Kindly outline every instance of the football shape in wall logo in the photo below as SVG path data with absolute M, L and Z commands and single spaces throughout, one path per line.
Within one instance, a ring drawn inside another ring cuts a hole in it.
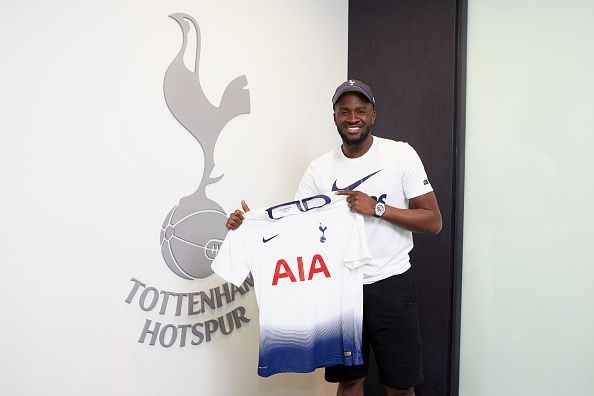
M 198 24 L 192 16 L 178 13 L 170 15 L 180 25 L 182 32 L 182 42 L 180 50 L 168 67 L 164 79 L 164 95 L 168 108 L 179 123 L 194 136 L 203 149 L 205 163 L 201 181 L 196 191 L 190 195 L 180 199 L 178 204 L 172 208 L 166 217 L 161 229 L 160 238 L 162 256 L 170 269 L 179 276 L 186 279 L 202 279 L 212 275 L 211 263 L 216 256 L 227 231 L 225 225 L 227 217 L 220 205 L 206 196 L 206 186 L 217 182 L 224 176 L 210 177 L 214 167 L 214 150 L 217 139 L 226 124 L 233 118 L 250 112 L 250 98 L 245 75 L 237 77 L 228 84 L 218 106 L 213 105 L 208 99 L 200 84 L 199 72 L 201 36 Z M 195 34 L 196 45 L 194 71 L 187 68 L 184 61 L 189 34 Z

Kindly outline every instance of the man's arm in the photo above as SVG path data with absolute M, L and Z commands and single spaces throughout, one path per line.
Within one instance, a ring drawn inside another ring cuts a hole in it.
M 385 205 L 385 211 L 381 219 L 414 232 L 437 234 L 441 231 L 442 225 L 442 219 L 436 197 L 433 191 L 414 198 L 410 199 L 409 203 L 410 209 L 402 209 L 387 205 Z M 347 195 L 347 201 L 351 211 L 364 215 L 374 216 L 374 210 L 375 200 L 364 193 L 359 191 L 337 191 L 336 195 Z
M 302 177 L 295 195 L 295 199 L 297 200 L 305 198 L 316 195 L 324 191 L 319 191 L 316 187 L 315 178 L 314 178 L 312 165 L 310 164 Z

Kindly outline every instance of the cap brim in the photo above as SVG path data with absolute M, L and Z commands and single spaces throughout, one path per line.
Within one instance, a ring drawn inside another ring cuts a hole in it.
M 336 92 L 333 97 L 332 100 L 333 105 L 337 104 L 336 103 L 343 94 L 347 92 L 358 92 L 362 94 L 366 97 L 368 101 L 374 105 L 373 101 L 367 92 L 363 90 L 363 89 L 356 86 L 346 86 L 348 87 L 344 87 Z

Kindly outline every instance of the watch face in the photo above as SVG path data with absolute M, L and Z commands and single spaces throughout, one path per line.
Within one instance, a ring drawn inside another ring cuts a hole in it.
M 377 203 L 374 208 L 375 212 L 375 215 L 378 217 L 382 216 L 385 211 L 385 205 L 382 203 Z

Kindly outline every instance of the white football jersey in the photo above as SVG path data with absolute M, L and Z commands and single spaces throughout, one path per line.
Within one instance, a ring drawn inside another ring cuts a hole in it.
M 239 287 L 251 270 L 259 310 L 260 340 L 258 374 L 265 377 L 282 372 L 310 372 L 317 368 L 341 364 L 358 365 L 363 363 L 361 351 L 362 321 L 362 295 L 363 265 L 370 260 L 362 216 L 350 211 L 344 197 L 329 193 L 245 213 L 243 224 L 237 230 L 229 232 L 212 266 L 213 271 Z

